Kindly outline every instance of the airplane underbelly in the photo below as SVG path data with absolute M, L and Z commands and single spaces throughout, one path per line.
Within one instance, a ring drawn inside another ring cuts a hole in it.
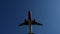
M 32 22 L 30 20 L 28 24 L 32 25 Z

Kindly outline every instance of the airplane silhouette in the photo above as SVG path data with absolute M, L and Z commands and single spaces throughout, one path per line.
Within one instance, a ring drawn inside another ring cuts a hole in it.
M 32 32 L 32 25 L 38 25 L 42 26 L 43 24 L 36 22 L 35 19 L 33 21 L 31 15 L 31 11 L 29 9 L 28 14 L 28 20 L 25 19 L 25 23 L 24 21 L 23 23 L 18 25 L 18 26 L 29 25 L 30 30 L 29 34 L 35 34 L 33 33 Z

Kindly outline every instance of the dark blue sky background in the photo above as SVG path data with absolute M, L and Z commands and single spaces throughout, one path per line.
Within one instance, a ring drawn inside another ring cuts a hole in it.
M 29 32 L 29 27 L 27 26 L 18 27 L 17 25 L 22 23 L 26 17 L 26 19 L 28 19 L 27 16 L 28 18 L 27 14 L 28 10 L 31 10 L 32 14 L 32 20 L 35 18 L 37 22 L 40 22 L 45 25 L 41 26 L 33 26 L 33 32 L 36 34 L 60 34 L 60 0 L 0 0 L 0 34 L 28 34 Z

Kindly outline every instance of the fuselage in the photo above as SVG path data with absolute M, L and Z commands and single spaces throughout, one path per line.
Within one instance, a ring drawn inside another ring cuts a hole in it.
M 29 10 L 28 14 L 28 18 L 29 22 L 28 20 L 30 31 L 31 34 L 32 32 L 32 16 Z

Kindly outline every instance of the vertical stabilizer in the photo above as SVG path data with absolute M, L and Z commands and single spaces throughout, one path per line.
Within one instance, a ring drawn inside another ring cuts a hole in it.
M 31 20 L 32 19 L 32 15 L 30 9 L 28 12 L 28 19 Z

